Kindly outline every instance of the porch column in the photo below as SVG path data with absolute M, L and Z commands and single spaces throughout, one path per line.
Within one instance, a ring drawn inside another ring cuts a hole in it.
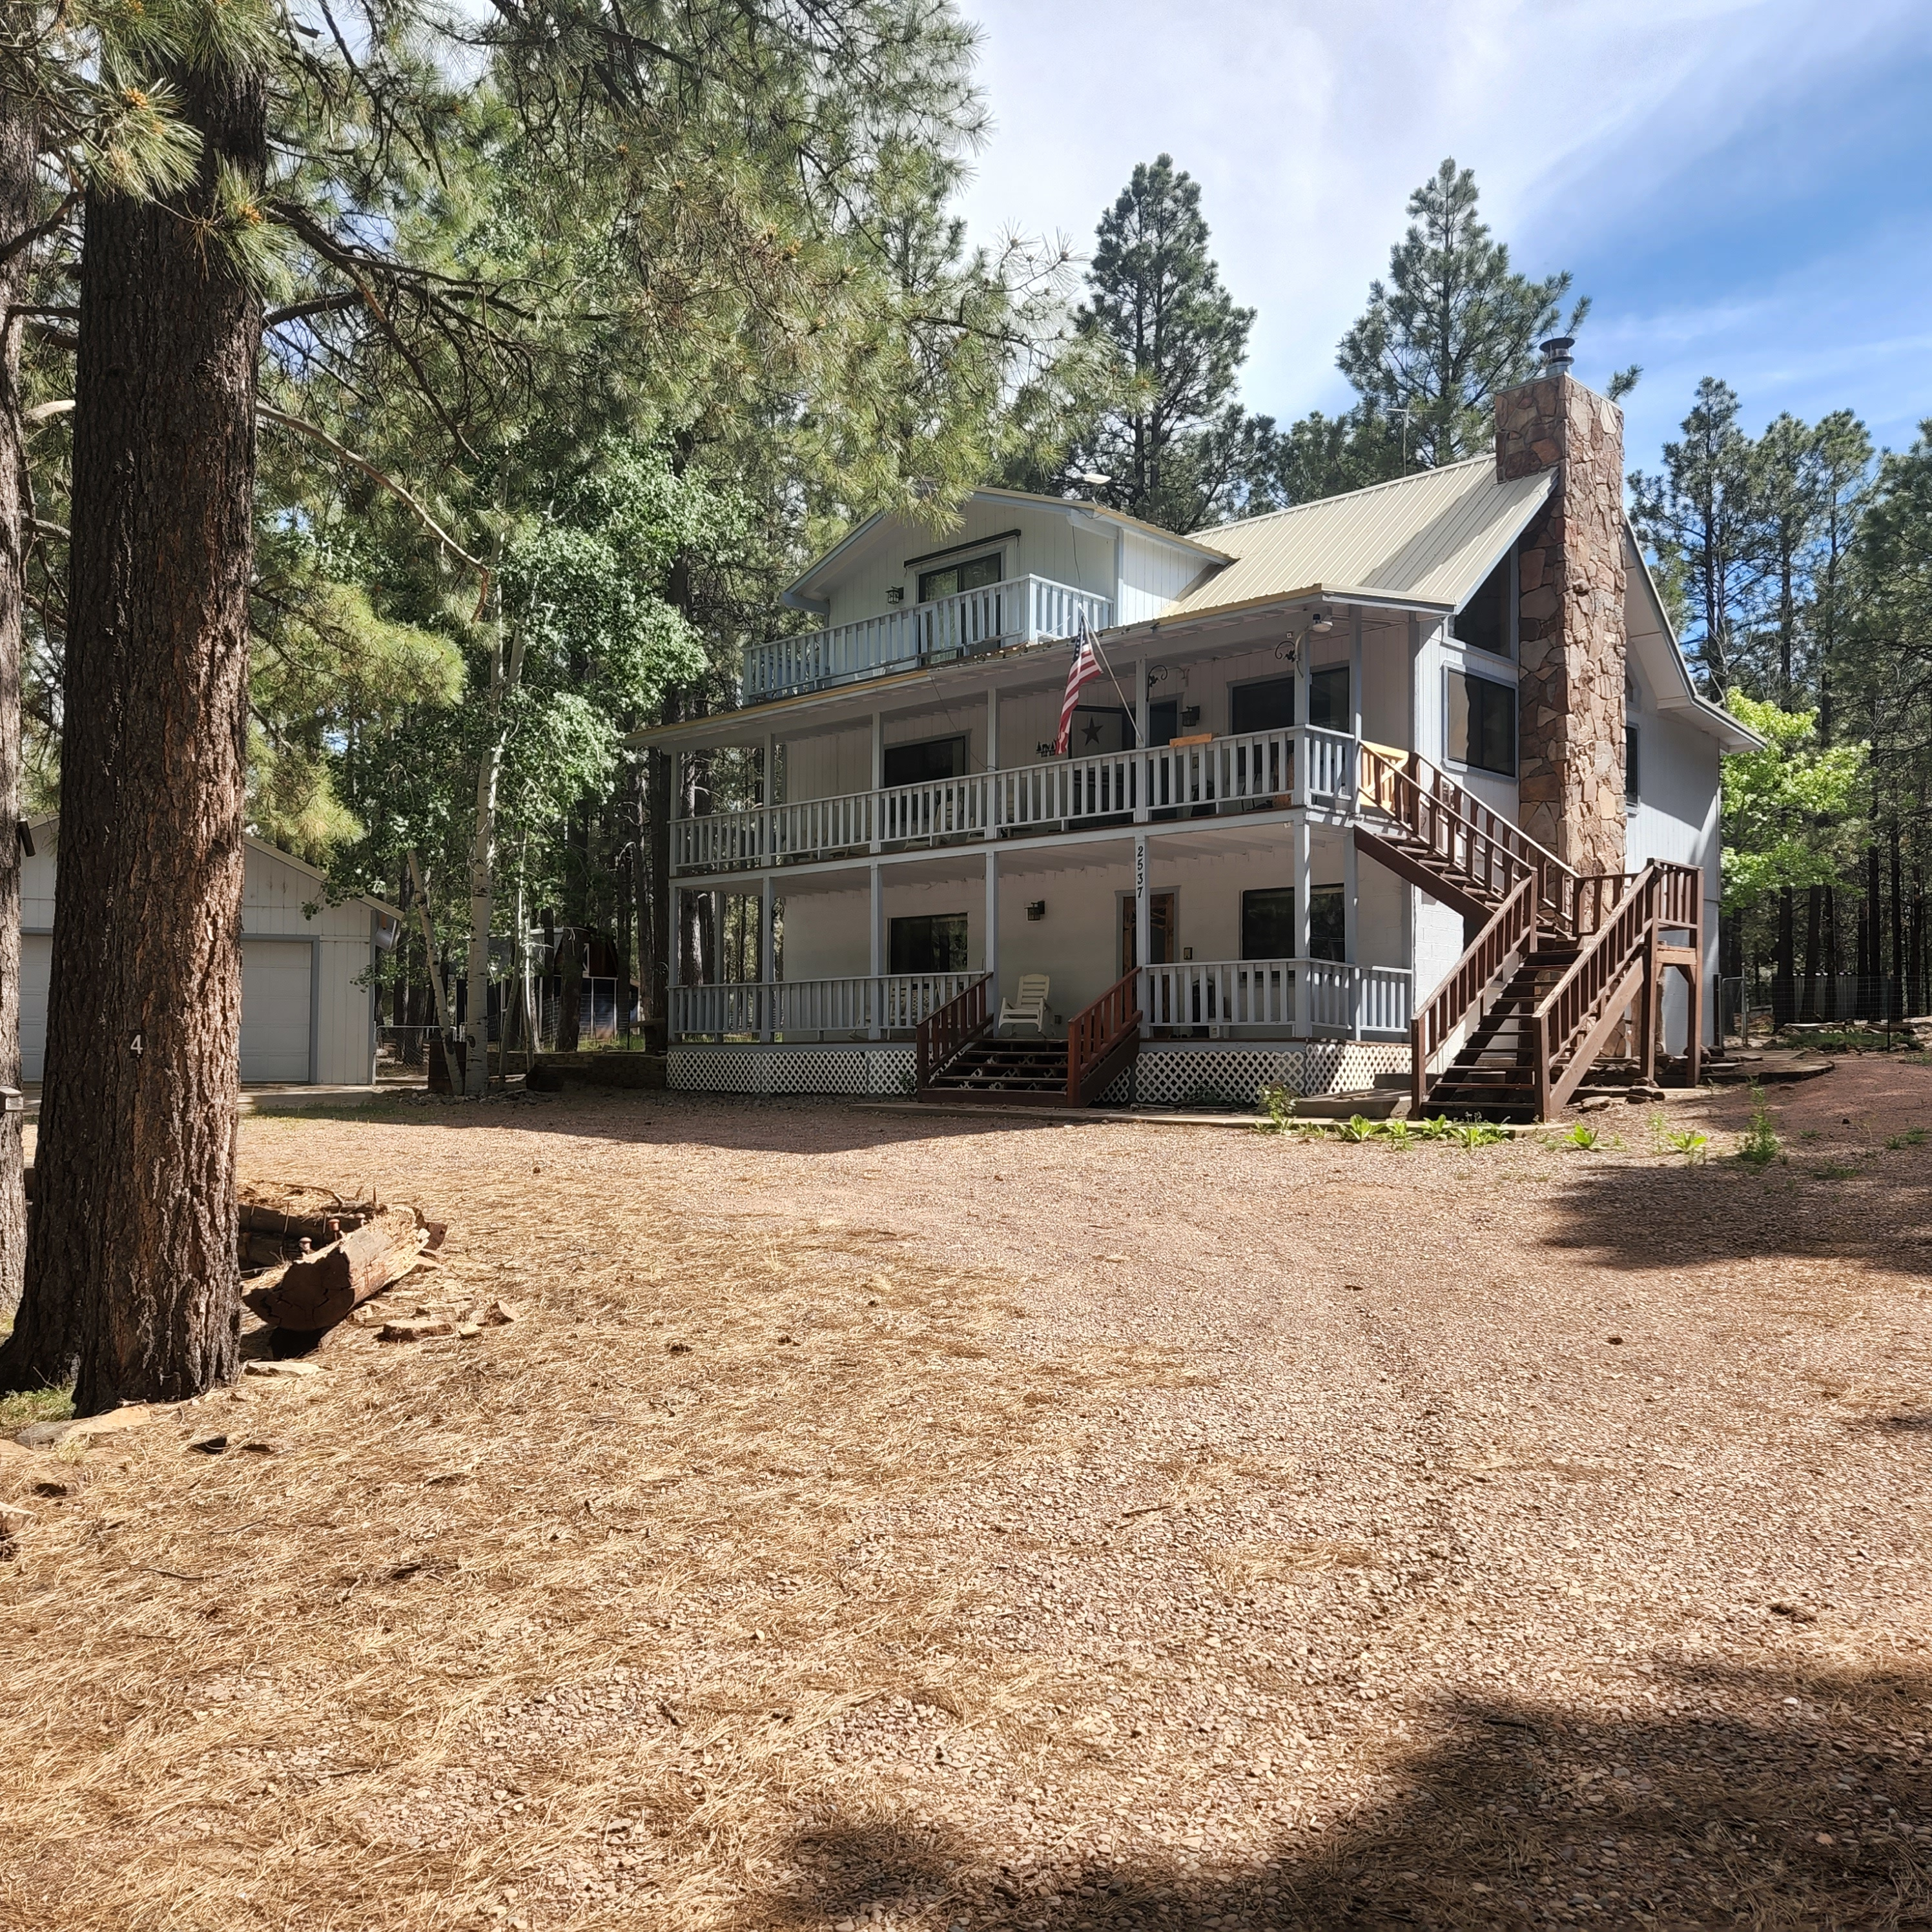
M 870 790 L 874 795 L 883 789 L 883 713 L 875 710 L 871 716 L 871 770 Z M 881 849 L 880 809 L 875 795 L 868 809 L 870 832 L 869 849 L 875 854 Z
M 1310 805 L 1312 776 L 1309 738 L 1310 677 L 1313 634 L 1311 626 L 1305 626 L 1296 650 L 1294 662 L 1294 706 L 1298 740 L 1294 750 L 1294 802 L 1305 810 Z
M 665 898 L 668 910 L 668 935 L 666 956 L 666 1021 L 668 1042 L 680 1036 L 674 1020 L 678 1006 L 675 994 L 680 982 L 680 952 L 679 940 L 682 894 L 675 884 L 668 881 Z M 674 784 L 673 797 L 675 801 L 676 788 Z
M 985 891 L 982 947 L 982 970 L 994 976 L 991 994 L 996 1006 L 999 994 L 999 920 L 998 845 L 990 844 L 984 852 Z
M 760 1036 L 768 1042 L 773 1035 L 772 1006 L 775 996 L 772 990 L 776 980 L 775 938 L 775 880 L 769 873 L 762 879 L 760 920 L 758 974 L 762 988 L 760 994 Z
M 1138 972 L 1148 966 L 1150 938 L 1148 838 L 1144 833 L 1136 835 L 1134 842 L 1135 942 L 1134 964 Z M 1144 1039 L 1150 1030 L 1144 1004 L 1140 1033 Z
M 1358 1040 L 1362 1037 L 1362 1012 L 1364 989 L 1359 953 L 1358 922 L 1359 859 L 1351 824 L 1342 826 L 1343 850 L 1343 890 L 1345 922 L 1345 957 L 1356 970 L 1351 986 L 1351 1037 Z
M 1348 815 L 1352 820 L 1358 807 L 1360 798 L 1360 742 L 1363 735 L 1364 622 L 1361 610 L 1358 606 L 1352 613 L 1351 636 L 1349 730 L 1358 746 L 1352 755 Z M 1353 862 L 1352 848 L 1350 864 Z
M 1312 878 L 1312 844 L 1310 829 L 1305 812 L 1293 822 L 1294 958 L 1306 962 L 1310 952 Z M 1310 1037 L 1312 989 L 1306 986 L 1306 973 L 1298 968 L 1294 1036 Z
M 1136 660 L 1134 667 L 1135 688 L 1135 745 L 1133 815 L 1136 824 L 1147 824 L 1150 817 L 1150 799 L 1152 789 L 1150 755 L 1149 746 L 1150 722 L 1147 660 L 1144 656 Z
M 997 686 L 989 687 L 987 695 L 986 738 L 985 764 L 986 806 L 981 826 L 982 836 L 990 840 L 996 837 L 998 827 L 998 784 L 993 775 L 998 770 L 1000 754 L 999 730 L 1000 694 Z
M 880 1020 L 884 1003 L 882 988 L 879 983 L 884 970 L 885 944 L 881 867 L 875 860 L 868 867 L 869 894 L 869 971 L 872 983 L 867 1004 L 868 1037 L 875 1040 L 883 1036 Z

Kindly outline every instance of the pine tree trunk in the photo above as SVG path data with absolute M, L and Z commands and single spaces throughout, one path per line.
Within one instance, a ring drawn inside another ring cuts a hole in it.
M 21 815 L 21 663 L 24 584 L 19 369 L 21 325 L 14 322 L 0 337 L 0 1086 L 16 1089 L 20 1083 L 19 1021 L 20 1000 L 20 851 L 15 827 Z M 26 1234 L 20 1113 L 13 1111 L 0 1118 L 0 1323 L 10 1319 L 22 1298 Z M 34 207 L 36 128 L 25 110 L 0 91 L 0 244 L 10 241 L 28 227 Z M 0 317 L 22 299 L 29 255 L 23 250 L 0 269 Z
M 1817 1006 L 1823 888 L 1815 884 L 1808 889 L 1804 944 L 1802 970 L 1804 986 L 1801 1001 L 1801 1016 L 1806 1019 L 1818 1018 Z
M 25 1300 L 0 1376 L 16 1384 L 76 1379 L 76 1412 L 90 1414 L 128 1400 L 188 1399 L 234 1373 L 240 1310 L 235 1184 L 244 844 L 244 755 L 260 302 L 230 262 L 214 224 L 217 158 L 245 185 L 264 178 L 265 90 L 260 75 L 207 68 L 174 76 L 186 115 L 205 137 L 198 182 L 176 198 L 142 205 L 97 188 L 88 196 L 74 435 L 70 599 L 64 675 L 58 888 L 52 938 L 46 1074 Z
M 560 988 L 554 1051 L 560 1054 L 574 1053 L 579 1049 L 584 976 L 581 935 L 576 928 L 567 928 L 560 939 L 558 955 Z

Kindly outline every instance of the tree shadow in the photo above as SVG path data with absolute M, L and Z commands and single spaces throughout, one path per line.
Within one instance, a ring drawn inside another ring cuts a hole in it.
M 352 1105 L 254 1108 L 251 1118 L 431 1127 L 459 1132 L 502 1130 L 571 1134 L 627 1144 L 776 1152 L 800 1151 L 801 1126 L 809 1124 L 811 1151 L 836 1154 L 1019 1131 L 1052 1132 L 1066 1124 L 1058 1118 L 1034 1118 L 1021 1108 L 900 1109 L 879 1098 L 846 1096 L 738 1095 L 579 1088 L 524 1101 L 404 1099 L 386 1095 Z
M 796 1882 L 768 1892 L 757 1922 L 784 1928 L 898 1920 L 971 1928 L 1293 1928 L 1617 1926 L 1887 1928 L 1932 1923 L 1932 1772 L 1924 1736 L 1932 1678 L 1923 1671 L 1833 1672 L 1794 1665 L 1788 1674 L 1655 1665 L 1651 1682 L 1665 1701 L 1685 1696 L 1703 1708 L 1579 1723 L 1570 1712 L 1525 1701 L 1466 1700 L 1432 1714 L 1432 1742 L 1380 1768 L 1384 1802 L 1314 1829 L 1251 1823 L 1245 1858 L 1191 1865 L 1181 1856 L 1060 1856 L 1034 1845 L 976 1843 L 947 1827 L 922 1828 L 878 1804 L 798 1831 L 788 1862 Z

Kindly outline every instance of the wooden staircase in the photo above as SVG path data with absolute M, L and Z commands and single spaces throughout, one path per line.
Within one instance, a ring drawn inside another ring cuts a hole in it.
M 1701 1078 L 1702 898 L 1700 868 L 1653 862 L 1634 874 L 1580 875 L 1420 758 L 1364 746 L 1355 842 L 1382 864 L 1460 913 L 1474 934 L 1459 962 L 1412 1020 L 1412 1110 L 1517 1120 L 1546 1120 L 1566 1105 L 1594 1064 L 1634 1017 L 1638 1075 L 1654 1080 L 1664 974 L 1682 971 L 1690 987 L 1688 1083 Z
M 1132 970 L 1071 1021 L 1065 1041 L 1000 1038 L 996 1034 L 991 1004 L 994 992 L 991 975 L 982 976 L 920 1024 L 916 1035 L 915 1092 L 922 1100 L 1082 1107 L 1091 1106 L 1134 1064 L 1138 1053 L 1142 1015 L 1137 1002 L 1138 973 Z

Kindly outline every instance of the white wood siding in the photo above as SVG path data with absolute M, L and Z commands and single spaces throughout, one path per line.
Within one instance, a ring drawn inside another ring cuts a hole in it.
M 1209 560 L 1138 531 L 1123 529 L 1121 546 L 1121 580 L 1114 622 L 1118 625 L 1146 622 L 1159 617 L 1174 600 L 1209 568 Z M 1211 532 L 1203 541 L 1213 542 Z
M 298 862 L 251 842 L 245 850 L 242 937 L 280 937 L 303 942 L 300 951 L 314 970 L 315 1080 L 326 1084 L 366 1084 L 373 1079 L 372 993 L 364 980 L 372 960 L 374 908 L 360 898 L 332 906 L 326 903 L 322 880 Z M 56 872 L 57 826 L 48 821 L 35 826 L 37 854 L 23 862 L 22 925 L 27 941 L 52 930 Z M 283 1006 L 290 998 L 296 946 L 262 952 L 254 977 Z M 30 967 L 40 974 L 36 998 L 43 1047 L 50 947 L 44 938 L 37 948 L 23 945 L 23 980 Z M 244 1037 L 256 1037 L 257 1016 L 245 1004 L 250 978 L 244 964 Z M 274 1050 L 277 1068 L 292 1063 L 285 1039 Z M 23 1042 L 23 1078 L 39 1079 L 41 1068 L 28 1064 Z M 27 1022 L 31 989 L 22 984 L 22 1021 Z M 302 1080 L 304 1074 L 276 1072 L 262 1078 Z M 262 975 L 272 958 L 284 970 Z M 305 1022 L 302 1065 L 307 1064 Z

